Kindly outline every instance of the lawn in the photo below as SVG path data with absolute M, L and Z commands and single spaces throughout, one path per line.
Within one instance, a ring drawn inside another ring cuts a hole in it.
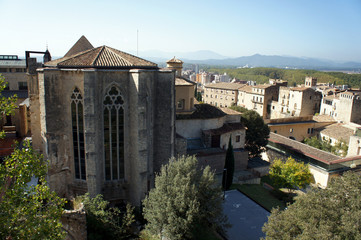
M 269 211 L 273 208 L 280 207 L 278 208 L 283 209 L 287 206 L 285 202 L 278 199 L 275 195 L 276 192 L 271 191 L 266 189 L 261 185 L 257 184 L 246 184 L 242 185 L 238 184 L 233 184 L 230 189 L 237 189 L 241 192 L 243 193 L 263 207 Z

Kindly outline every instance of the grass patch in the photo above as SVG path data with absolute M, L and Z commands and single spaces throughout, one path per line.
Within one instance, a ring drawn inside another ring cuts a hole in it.
M 238 190 L 246 195 L 269 211 L 271 211 L 273 207 L 274 208 L 278 207 L 283 210 L 286 206 L 286 202 L 280 200 L 276 197 L 270 191 L 266 189 L 262 186 L 257 184 L 246 184 L 242 185 L 238 184 L 232 184 L 231 188 L 229 189 L 238 189 Z

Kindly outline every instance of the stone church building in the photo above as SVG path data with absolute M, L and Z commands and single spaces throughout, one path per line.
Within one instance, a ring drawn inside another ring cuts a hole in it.
M 110 47 L 104 46 L 94 48 L 83 35 L 63 58 L 44 63 L 44 67 L 35 71 L 29 71 L 29 89 L 33 144 L 34 148 L 39 149 L 49 161 L 48 180 L 50 187 L 63 197 L 69 198 L 88 192 L 92 195 L 103 194 L 106 200 L 117 202 L 125 200 L 139 206 L 145 195 L 154 184 L 154 173 L 159 171 L 162 164 L 166 163 L 174 155 L 175 137 L 175 72 L 168 69 L 159 69 L 156 64 Z

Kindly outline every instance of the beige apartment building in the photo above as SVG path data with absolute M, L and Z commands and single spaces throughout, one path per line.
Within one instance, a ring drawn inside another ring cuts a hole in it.
M 258 113 L 265 119 L 269 118 L 270 114 L 270 105 L 273 100 L 277 100 L 278 96 L 278 92 L 279 86 L 275 85 L 267 84 L 251 86 L 246 86 L 240 89 L 238 95 L 239 97 L 238 101 L 238 105 L 247 108 L 247 109 L 256 111 Z
M 238 89 L 245 86 L 237 83 L 226 83 L 220 82 L 222 83 L 217 83 L 208 85 L 204 87 L 204 102 L 213 105 L 217 107 L 229 107 L 235 104 L 237 104 L 238 96 Z
M 356 123 L 361 124 L 361 97 L 360 99 L 361 94 L 360 92 L 352 91 L 347 91 L 339 93 L 333 95 L 327 96 L 322 99 L 320 114 L 328 115 L 332 117 L 337 121 L 339 121 L 347 123 L 352 122 Z
M 300 117 L 309 115 L 313 115 L 319 112 L 322 95 L 320 92 L 316 92 L 313 88 L 309 87 L 296 87 L 290 88 L 284 87 L 280 87 L 278 101 L 273 101 L 271 108 L 271 118 L 277 118 Z
M 176 97 L 176 110 L 177 114 L 186 113 L 187 113 L 191 112 L 195 110 L 194 105 L 194 94 L 196 85 L 197 84 L 193 82 L 186 78 L 181 76 L 181 74 L 183 67 L 183 61 L 179 60 L 180 59 L 173 58 L 167 61 L 167 69 L 171 69 L 176 71 L 175 85 Z

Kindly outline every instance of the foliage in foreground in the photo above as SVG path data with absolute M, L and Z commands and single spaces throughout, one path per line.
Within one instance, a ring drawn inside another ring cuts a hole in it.
M 259 156 L 264 151 L 268 141 L 270 130 L 267 124 L 265 124 L 263 118 L 256 112 L 252 110 L 246 110 L 242 115 L 241 121 L 247 129 L 246 132 L 246 138 L 245 147 L 249 152 L 250 156 L 253 157 Z
M 349 172 L 340 177 L 334 178 L 327 189 L 313 189 L 306 194 L 297 196 L 294 204 L 288 206 L 288 209 L 281 211 L 278 209 L 273 210 L 266 224 L 264 225 L 263 230 L 266 234 L 266 239 L 348 239 L 352 240 L 361 239 L 361 203 L 360 199 L 361 193 L 361 177 L 355 173 Z
M 321 140 L 316 137 L 318 136 L 312 136 L 314 137 L 304 139 L 304 143 L 311 146 L 321 150 L 330 152 L 336 155 L 344 157 L 347 155 L 348 147 L 347 143 L 343 140 L 339 141 L 334 145 L 330 145 L 332 144 L 328 141 L 326 140 Z
M 5 97 L 0 95 L 0 120 L 6 116 L 10 115 L 14 113 L 15 105 L 17 98 L 16 96 L 10 97 Z M 0 73 L 0 93 L 4 90 L 7 85 L 6 81 L 5 83 L 5 79 Z M 3 131 L 1 131 L 0 134 L 0 138 L 6 137 Z
M 197 225 L 209 226 L 219 231 L 224 230 L 227 226 L 227 220 L 223 213 L 222 206 L 222 193 L 221 189 L 217 184 L 214 175 L 209 166 L 200 170 L 197 167 L 197 160 L 194 156 L 190 157 L 181 156 L 178 159 L 172 158 L 168 164 L 163 166 L 160 173 L 155 179 L 155 188 L 152 189 L 144 201 L 144 216 L 148 223 L 145 228 L 150 234 L 158 236 L 164 236 L 170 239 L 193 239 L 192 232 Z
M 231 137 L 230 135 L 228 146 L 226 153 L 225 163 L 224 167 L 225 171 L 223 171 L 222 184 L 222 186 L 224 190 L 228 190 L 232 184 L 233 180 L 234 172 L 234 156 L 233 147 L 231 141 Z
M 134 213 L 134 209 L 131 205 L 127 204 L 126 206 L 126 210 L 123 214 L 119 208 L 114 207 L 112 208 L 109 207 L 109 202 L 103 199 L 102 195 L 100 194 L 93 198 L 90 197 L 88 193 L 84 195 L 79 197 L 78 197 L 83 204 L 86 212 L 88 240 L 112 239 L 117 240 L 128 239 L 132 237 L 132 233 L 131 226 L 135 220 Z M 80 201 L 77 198 L 76 201 Z
M 298 162 L 290 156 L 285 162 L 280 159 L 275 160 L 270 167 L 269 175 L 277 187 L 281 187 L 291 189 L 303 188 L 308 185 L 312 182 L 313 178 L 312 174 L 310 172 L 308 164 L 305 165 L 303 162 Z
M 45 178 L 47 171 L 46 163 L 40 154 L 33 150 L 28 141 L 22 149 L 17 148 L 0 166 L 0 239 L 61 239 L 65 236 L 61 228 L 60 219 L 63 211 L 63 207 L 65 200 L 58 197 L 55 192 L 50 191 Z M 30 186 L 27 185 L 33 177 L 38 178 L 38 184 Z

